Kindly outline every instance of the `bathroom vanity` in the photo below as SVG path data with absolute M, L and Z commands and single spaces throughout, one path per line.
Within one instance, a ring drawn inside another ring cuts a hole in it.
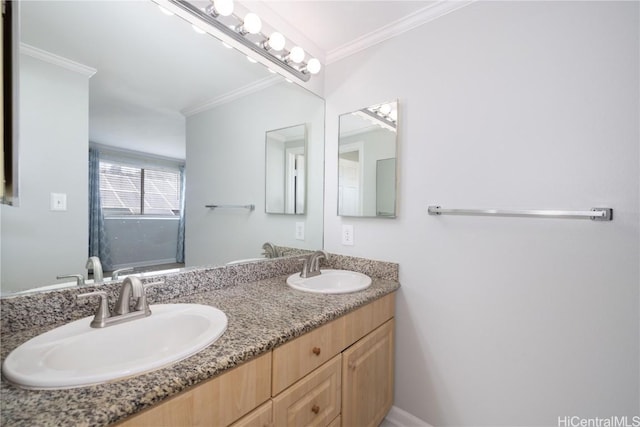
M 352 426 L 377 426 L 391 407 L 393 396 L 393 332 L 394 294 L 389 294 L 318 328 L 254 359 L 125 421 L 119 425 L 128 427 L 139 426 L 188 425 L 219 426 L 232 424 L 236 426 L 318 426 L 341 425 Z
M 166 286 L 154 288 L 149 297 L 152 311 L 154 303 L 190 303 L 211 305 L 225 312 L 229 320 L 227 331 L 218 341 L 193 356 L 164 368 L 130 378 L 97 385 L 66 390 L 24 390 L 2 380 L 2 426 L 84 425 L 91 426 L 117 425 L 123 426 L 198 425 L 214 426 L 314 425 L 331 426 L 378 425 L 392 404 L 393 392 L 393 337 L 395 292 L 398 288 L 397 265 L 332 255 L 326 268 L 348 269 L 362 272 L 372 277 L 372 285 L 363 291 L 340 295 L 313 294 L 292 289 L 285 284 L 286 277 L 300 267 L 298 261 L 279 259 L 255 265 L 241 265 L 198 270 L 165 277 Z M 60 313 L 60 306 L 75 304 L 73 295 L 62 295 L 58 292 L 33 296 L 32 300 L 2 299 L 2 357 L 22 342 L 60 324 L 28 325 L 29 321 Z M 38 316 L 32 309 L 30 319 L 19 318 L 19 312 L 28 313 L 23 305 L 48 300 L 53 304 Z M 76 313 L 63 315 L 70 318 L 88 316 L 93 307 L 75 306 Z

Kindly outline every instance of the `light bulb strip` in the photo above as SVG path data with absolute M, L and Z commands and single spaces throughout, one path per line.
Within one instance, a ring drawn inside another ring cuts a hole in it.
M 203 11 L 185 0 L 167 0 L 172 4 L 212 26 L 236 42 L 240 43 L 253 52 L 283 69 L 290 74 L 305 82 L 309 81 L 311 75 L 306 69 L 306 63 L 304 62 L 297 64 L 303 71 L 291 65 L 287 62 L 279 57 L 273 54 L 268 50 L 262 47 L 262 43 L 257 44 L 248 39 L 238 32 L 233 30 L 213 16 Z M 267 37 L 260 31 L 260 36 Z
M 367 108 L 360 110 L 363 113 L 373 118 L 386 124 L 394 129 L 396 129 L 396 122 L 391 120 L 388 116 L 384 116 L 375 112 L 373 112 Z

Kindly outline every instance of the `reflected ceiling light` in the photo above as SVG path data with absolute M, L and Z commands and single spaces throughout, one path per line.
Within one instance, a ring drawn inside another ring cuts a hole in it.
M 304 82 L 308 81 L 312 74 L 317 74 L 321 68 L 320 61 L 311 57 L 306 64 L 304 60 L 307 54 L 300 46 L 293 46 L 289 52 L 286 48 L 286 39 L 281 33 L 274 31 L 268 36 L 262 33 L 262 22 L 259 16 L 251 12 L 247 13 L 243 19 L 233 13 L 234 7 L 234 0 L 213 0 L 203 11 L 188 0 L 154 0 L 161 4 L 166 3 L 187 13 L 196 19 L 206 24 L 207 32 L 224 42 L 226 47 L 242 45 L 236 48 L 246 54 L 248 49 L 252 58 L 260 58 L 261 62 L 269 68 L 271 67 L 265 60 L 278 66 L 276 70 L 286 78 L 294 76 Z M 200 33 L 202 29 L 194 25 L 194 30 Z M 195 22 L 192 18 L 182 16 L 190 22 Z
M 197 33 L 200 34 L 204 34 L 207 32 L 195 25 L 192 25 L 192 29 Z
M 257 61 L 251 57 L 249 56 L 247 56 L 248 61 L 252 63 L 257 63 Z
M 158 6 L 162 13 L 168 16 L 173 16 L 174 14 L 174 13 L 161 6 Z

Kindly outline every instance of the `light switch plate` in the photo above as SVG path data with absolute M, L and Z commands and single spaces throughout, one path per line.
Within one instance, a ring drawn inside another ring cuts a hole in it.
M 303 222 L 296 222 L 295 225 L 295 238 L 298 240 L 304 240 L 305 230 L 305 223 Z
M 50 193 L 50 211 L 67 211 L 67 193 Z
M 342 245 L 347 245 L 349 246 L 354 245 L 354 236 L 353 225 L 344 225 L 343 223 L 342 228 Z

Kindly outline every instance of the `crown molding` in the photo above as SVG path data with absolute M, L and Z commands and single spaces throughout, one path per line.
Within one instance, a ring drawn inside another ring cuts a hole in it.
M 259 80 L 231 91 L 212 99 L 194 105 L 181 110 L 181 112 L 184 116 L 188 117 L 233 101 L 266 88 L 274 85 L 283 81 L 282 76 L 274 75 Z
M 97 69 L 85 65 L 33 46 L 25 43 L 20 43 L 20 53 L 66 69 L 80 74 L 90 78 L 97 72 Z
M 438 1 L 369 33 L 359 37 L 337 48 L 327 52 L 326 59 L 326 65 L 332 63 L 408 31 L 435 19 L 462 8 L 474 2 L 476 0 L 440 0 Z

